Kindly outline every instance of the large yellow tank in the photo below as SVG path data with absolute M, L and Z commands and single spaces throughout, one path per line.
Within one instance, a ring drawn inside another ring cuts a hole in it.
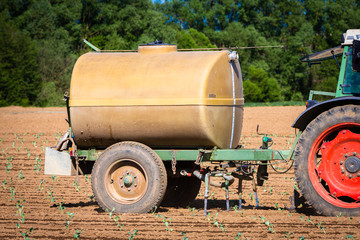
M 242 128 L 243 110 L 244 103 L 241 72 L 236 53 L 227 51 L 206 51 L 178 52 L 175 45 L 148 45 L 139 47 L 138 52 L 132 53 L 119 53 L 113 52 L 107 53 L 91 52 L 83 55 L 77 60 L 72 74 L 69 105 L 70 109 L 70 120 L 76 144 L 83 148 L 89 147 L 104 148 L 114 143 L 122 141 L 137 141 L 155 148 L 208 148 L 216 146 L 220 148 L 233 148 L 238 145 Z

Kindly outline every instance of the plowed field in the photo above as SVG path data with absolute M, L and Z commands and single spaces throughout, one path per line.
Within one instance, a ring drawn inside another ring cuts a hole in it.
M 289 198 L 294 192 L 294 176 L 293 169 L 285 174 L 277 174 L 270 169 L 269 179 L 258 191 L 260 208 L 256 208 L 251 183 L 246 181 L 243 197 L 245 202 L 240 210 L 233 206 L 228 213 L 225 209 L 225 195 L 223 191 L 214 187 L 210 188 L 209 215 L 204 217 L 203 204 L 204 190 L 202 186 L 200 193 L 189 208 L 159 208 L 157 212 L 145 214 L 121 214 L 117 215 L 102 211 L 92 199 L 90 177 L 81 176 L 79 184 L 74 183 L 75 177 L 55 177 L 43 175 L 44 163 L 44 150 L 46 146 L 55 146 L 57 139 L 67 130 L 66 108 L 32 108 L 8 107 L 0 109 L 0 239 L 19 239 L 27 237 L 31 239 L 70 239 L 78 237 L 82 239 L 127 239 L 132 237 L 136 239 L 278 239 L 283 238 L 306 239 L 360 239 L 360 218 L 317 216 L 311 208 L 304 208 L 299 212 L 290 212 L 284 207 L 290 205 Z M 244 126 L 241 143 L 248 148 L 261 146 L 261 137 L 256 135 L 256 125 L 260 123 L 260 132 L 270 133 L 275 142 L 272 148 L 279 149 L 289 149 L 295 135 L 291 125 L 298 115 L 303 111 L 305 107 L 255 107 L 245 109 Z M 237 205 L 236 182 L 231 188 L 231 206 Z

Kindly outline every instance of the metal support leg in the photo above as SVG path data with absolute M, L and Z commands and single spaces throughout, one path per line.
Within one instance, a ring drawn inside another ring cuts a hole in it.
M 256 208 L 260 207 L 259 206 L 259 202 L 257 194 L 257 189 L 255 181 L 255 176 L 253 175 L 252 183 L 253 185 L 253 189 L 255 196 L 256 204 Z
M 239 178 L 238 187 L 239 204 L 239 209 L 243 208 L 242 207 L 242 179 Z
M 204 202 L 204 214 L 206 217 L 207 213 L 207 206 L 209 194 L 209 187 L 210 173 L 206 173 L 205 176 L 205 187 Z
M 226 199 L 226 209 L 228 212 L 230 207 L 229 200 L 229 187 L 228 189 L 229 185 L 229 181 L 227 180 L 225 180 L 225 185 Z

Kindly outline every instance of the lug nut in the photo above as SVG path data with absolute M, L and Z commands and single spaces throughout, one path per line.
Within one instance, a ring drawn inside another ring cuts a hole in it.
M 356 156 L 358 154 L 355 152 L 354 151 L 353 156 Z
M 134 187 L 137 187 L 137 184 L 134 184 Z
M 344 161 L 340 161 L 340 165 L 343 165 L 344 163 Z
M 135 176 L 132 177 L 137 178 L 136 174 Z
M 123 185 L 119 186 L 122 188 L 125 186 Z
M 126 174 L 129 175 L 129 171 L 126 171 Z
M 343 156 L 348 157 L 348 153 L 347 153 Z
M 129 191 L 132 189 L 128 188 L 128 192 Z

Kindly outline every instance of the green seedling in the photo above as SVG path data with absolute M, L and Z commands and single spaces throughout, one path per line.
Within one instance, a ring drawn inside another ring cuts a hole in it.
M 30 157 L 31 156 L 30 149 L 26 148 L 27 153 L 27 157 Z
M 65 217 L 66 222 L 65 225 L 66 229 L 69 229 L 70 225 L 71 222 L 74 216 L 74 213 L 68 212 L 66 213 L 67 215 L 66 219 Z
M 84 231 L 82 230 L 76 230 L 74 235 L 73 236 L 74 239 L 80 239 L 80 234 Z
M 16 204 L 16 216 L 17 216 L 19 221 L 21 222 L 19 223 L 24 223 L 25 221 L 25 220 L 24 203 L 26 202 L 23 198 L 22 200 L 18 200 Z M 20 228 L 20 224 L 17 224 L 17 227 Z
M 59 209 L 63 214 L 63 212 L 65 208 L 63 205 L 64 204 L 63 201 L 64 200 L 62 197 L 62 201 L 59 202 Z
M 78 186 L 80 185 L 75 181 L 74 180 L 73 185 L 75 188 L 76 192 L 78 192 L 82 189 Z
M 132 240 L 133 240 L 136 235 L 138 231 L 138 230 L 135 229 L 132 233 L 129 231 L 130 237 L 127 239 Z
M 15 148 L 15 139 L 12 144 L 12 148 Z
M 34 141 L 32 141 L 34 147 L 37 148 L 37 143 Z
M 355 238 L 351 235 L 349 234 L 346 234 L 346 239 L 353 239 Z
M 10 187 L 9 189 L 10 193 L 11 201 L 15 200 L 16 192 L 15 191 L 15 187 Z
M 23 237 L 25 240 L 30 240 L 29 236 L 32 232 L 33 230 L 32 226 L 29 230 L 24 233 L 25 232 L 20 231 L 20 233 Z
M 186 236 L 186 232 L 182 231 L 181 233 L 183 236 L 182 240 L 189 240 L 188 236 L 187 238 Z
M 174 229 L 170 228 L 171 224 L 171 220 L 173 219 L 167 217 L 160 214 L 156 214 L 155 217 L 158 217 L 164 219 L 161 221 L 165 224 L 166 228 L 165 230 L 168 231 L 172 232 L 173 230 Z
M 323 226 L 322 227 L 322 222 L 321 221 L 316 225 L 324 232 L 322 233 L 326 234 L 326 232 Z
M 275 233 L 276 232 L 274 228 L 273 224 L 266 220 L 265 217 L 261 217 L 259 216 L 265 225 L 266 227 L 267 225 L 267 231 L 271 233 Z
M 119 222 L 120 216 L 116 215 L 114 218 L 113 212 L 115 211 L 115 208 L 113 208 L 110 212 L 107 208 L 106 211 L 107 213 L 108 211 L 109 217 L 112 221 L 113 220 L 119 229 L 119 231 L 122 231 L 122 229 L 124 226 L 124 224 L 120 224 Z
M 19 181 L 23 180 L 25 177 L 23 175 L 22 170 L 20 170 L 18 175 Z
M 236 236 L 235 235 L 235 240 L 239 240 L 243 238 L 242 237 L 243 233 L 238 232 Z M 247 239 L 244 235 L 244 239 L 247 240 Z
M 226 230 L 223 224 L 217 220 L 218 214 L 218 212 L 217 212 L 215 217 L 211 217 L 211 213 L 208 213 L 207 218 L 208 221 L 215 226 L 221 229 L 223 232 L 226 231 Z
M 57 176 L 53 175 L 52 174 L 51 178 L 53 181 L 54 183 L 55 181 L 59 182 L 59 180 L 57 180 Z
M 89 183 L 90 181 L 90 179 L 88 175 L 86 173 L 85 178 L 86 182 Z
M 23 146 L 19 146 L 17 149 L 18 152 L 20 152 L 20 151 L 22 147 Z
M 47 192 L 48 196 L 46 197 L 50 199 L 50 202 L 55 202 L 55 197 L 53 195 L 53 187 L 47 187 L 48 191 Z
M 292 238 L 290 237 L 294 234 L 291 232 L 285 232 L 286 236 L 285 234 L 284 238 Z
M 34 169 L 37 174 L 40 170 L 41 172 L 41 160 L 42 162 L 41 158 L 38 157 L 40 156 L 36 156 L 35 159 Z
M 43 190 L 43 186 L 42 186 L 44 182 L 45 184 L 45 180 L 43 179 L 42 179 L 41 178 L 40 183 L 37 189 L 39 191 Z
M 2 181 L 2 186 L 3 190 L 7 190 L 6 189 L 7 180 L 5 179 L 6 180 Z

